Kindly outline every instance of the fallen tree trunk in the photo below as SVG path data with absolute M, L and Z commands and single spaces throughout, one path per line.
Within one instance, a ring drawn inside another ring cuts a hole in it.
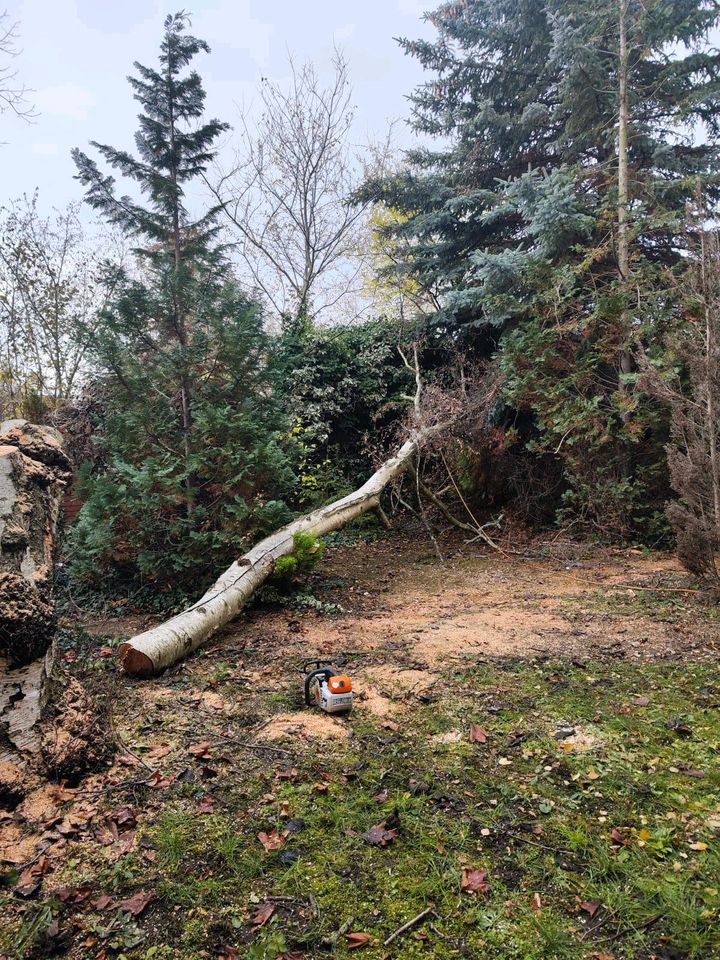
M 57 527 L 64 491 L 71 474 L 69 459 L 64 454 L 61 435 L 51 428 L 32 425 L 22 419 L 0 423 L 0 795 L 7 770 L 19 778 L 17 771 L 35 763 L 41 747 L 40 722 L 53 665 L 56 618 L 54 606 L 54 568 L 57 551 Z
M 124 671 L 137 676 L 151 676 L 192 652 L 237 615 L 251 596 L 271 575 L 278 559 L 293 552 L 295 533 L 306 532 L 319 536 L 341 528 L 357 517 L 379 506 L 381 494 L 390 482 L 404 471 L 424 440 L 443 428 L 440 424 L 417 432 L 355 492 L 298 519 L 262 540 L 229 567 L 198 602 L 165 623 L 136 636 L 118 647 Z

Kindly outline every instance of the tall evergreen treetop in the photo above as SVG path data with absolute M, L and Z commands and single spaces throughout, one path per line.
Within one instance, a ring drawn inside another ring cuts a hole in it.
M 614 188 L 617 168 L 619 63 L 619 18 L 624 16 L 628 32 L 631 194 L 630 203 L 654 207 L 655 231 L 637 231 L 644 253 L 670 260 L 677 256 L 670 233 L 679 222 L 667 224 L 695 189 L 686 178 L 698 174 L 713 177 L 718 167 L 717 135 L 720 131 L 720 53 L 707 42 L 709 32 L 720 19 L 720 7 L 710 0 L 452 0 L 427 17 L 437 30 L 436 40 L 400 40 L 404 51 L 417 59 L 432 76 L 411 94 L 411 126 L 423 137 L 437 138 L 438 147 L 422 145 L 408 153 L 401 173 L 366 184 L 364 197 L 383 201 L 403 215 L 396 229 L 412 252 L 402 267 L 428 283 L 439 283 L 445 292 L 444 305 L 437 318 L 444 325 L 482 324 L 494 319 L 483 312 L 482 281 L 471 259 L 477 251 L 493 253 L 531 247 L 524 221 L 512 204 L 505 203 L 505 185 L 532 171 L 538 174 L 576 166 L 587 174 L 579 190 L 595 207 Z
M 80 180 L 87 188 L 86 200 L 129 234 L 145 237 L 153 245 L 140 252 L 152 258 L 171 252 L 177 264 L 204 251 L 215 230 L 216 206 L 195 221 L 191 221 L 184 203 L 184 186 L 202 174 L 214 155 L 213 144 L 229 125 L 213 119 L 198 126 L 192 124 L 203 115 L 206 95 L 198 72 L 183 73 L 196 55 L 210 50 L 205 42 L 184 32 L 189 23 L 188 14 L 181 12 L 166 17 L 158 70 L 134 63 L 138 77 L 127 77 L 142 108 L 139 118 L 140 127 L 135 137 L 138 156 L 97 142 L 92 143 L 114 170 L 136 183 L 149 202 L 146 207 L 128 195 L 117 196 L 114 176 L 102 174 L 95 161 L 76 148 L 73 152 Z

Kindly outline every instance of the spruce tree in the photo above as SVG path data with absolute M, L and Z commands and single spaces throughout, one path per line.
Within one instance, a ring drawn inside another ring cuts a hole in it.
M 112 272 L 113 295 L 92 338 L 105 414 L 99 429 L 105 440 L 108 469 L 87 476 L 87 502 L 73 531 L 74 571 L 79 578 L 110 589 L 147 588 L 148 597 L 163 606 L 169 593 L 192 589 L 245 546 L 250 538 L 288 516 L 283 497 L 293 489 L 294 477 L 279 443 L 282 425 L 270 390 L 266 341 L 258 308 L 238 287 L 217 238 L 216 207 L 192 218 L 186 205 L 186 191 L 202 174 L 214 154 L 214 143 L 227 126 L 214 119 L 202 123 L 205 95 L 199 73 L 186 70 L 195 56 L 209 47 L 186 32 L 189 19 L 182 13 L 167 17 L 157 70 L 135 63 L 137 75 L 129 80 L 142 109 L 134 154 L 102 144 L 93 144 L 111 168 L 135 184 L 135 194 L 118 194 L 114 177 L 101 171 L 96 162 L 77 149 L 73 154 L 88 202 L 137 242 L 137 270 Z
M 435 75 L 413 95 L 413 124 L 419 133 L 440 137 L 440 148 L 410 152 L 404 172 L 367 185 L 366 192 L 406 215 L 398 228 L 411 252 L 403 268 L 442 287 L 442 307 L 430 320 L 431 328 L 484 355 L 494 350 L 506 373 L 507 422 L 527 426 L 523 413 L 531 414 L 533 446 L 563 459 L 568 485 L 564 502 L 569 512 L 616 533 L 629 533 L 639 512 L 648 520 L 663 512 L 648 501 L 664 495 L 663 443 L 668 421 L 655 404 L 642 401 L 636 387 L 636 353 L 657 350 L 665 328 L 676 320 L 676 282 L 685 269 L 684 208 L 701 173 L 711 202 L 717 202 L 720 166 L 717 152 L 720 56 L 706 41 L 720 15 L 714 3 L 694 0 L 471 0 L 445 4 L 430 17 L 439 32 L 436 42 L 402 42 Z

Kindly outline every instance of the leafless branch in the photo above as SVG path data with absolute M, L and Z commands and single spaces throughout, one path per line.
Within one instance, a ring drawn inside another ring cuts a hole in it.
M 0 15 L 0 114 L 9 112 L 30 123 L 37 115 L 34 107 L 28 101 L 29 90 L 18 78 L 18 71 L 13 68 L 12 61 L 20 55 L 20 51 L 16 45 L 19 34 L 19 24 L 10 20 L 8 11 L 4 10 Z
M 238 238 L 239 255 L 251 278 L 280 318 L 317 317 L 349 295 L 356 285 L 358 271 L 352 260 L 354 236 L 365 210 L 349 202 L 358 178 L 358 166 L 353 157 L 349 139 L 354 114 L 347 62 L 338 49 L 333 57 L 334 75 L 325 87 L 310 62 L 299 66 L 289 57 L 290 79 L 286 86 L 264 79 L 260 91 L 262 113 L 255 129 L 243 118 L 240 146 L 232 169 L 206 180 Z

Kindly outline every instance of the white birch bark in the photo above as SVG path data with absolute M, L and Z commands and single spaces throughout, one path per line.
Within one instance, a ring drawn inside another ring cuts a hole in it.
M 294 549 L 294 533 L 307 532 L 320 536 L 340 528 L 367 511 L 377 508 L 382 492 L 393 479 L 403 472 L 425 439 L 443 428 L 440 424 L 417 432 L 358 489 L 343 498 L 301 517 L 262 540 L 226 570 L 199 601 L 168 621 L 134 637 L 120 646 L 119 652 L 125 672 L 139 676 L 149 676 L 162 670 L 195 650 L 237 615 L 251 596 L 271 576 L 278 558 L 291 554 Z

